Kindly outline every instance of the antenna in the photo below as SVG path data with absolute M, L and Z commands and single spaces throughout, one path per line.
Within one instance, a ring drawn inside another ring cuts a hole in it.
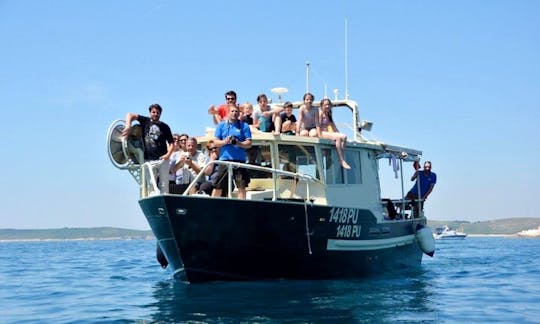
M 271 92 L 277 94 L 278 96 L 278 103 L 282 103 L 282 94 L 284 94 L 288 92 L 288 89 L 283 87 L 276 87 L 271 89 Z
M 347 100 L 349 99 L 349 95 L 348 76 L 348 29 L 347 18 L 345 18 L 345 99 Z
M 306 61 L 306 93 L 309 93 L 309 72 L 310 62 L 308 61 Z

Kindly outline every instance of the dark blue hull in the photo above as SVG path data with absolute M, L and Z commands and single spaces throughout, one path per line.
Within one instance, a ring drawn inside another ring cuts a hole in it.
M 386 222 L 378 224 L 371 211 L 359 209 L 318 206 L 295 201 L 271 201 L 212 198 L 205 196 L 181 196 L 165 195 L 140 200 L 141 207 L 176 277 L 189 282 L 200 282 L 222 280 L 305 279 L 356 278 L 403 268 L 420 267 L 422 254 L 414 236 L 417 223 L 425 225 L 425 219 L 420 219 Z

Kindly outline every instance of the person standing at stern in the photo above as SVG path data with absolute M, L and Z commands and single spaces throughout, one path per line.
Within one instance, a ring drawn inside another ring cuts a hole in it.
M 416 182 L 409 192 L 407 193 L 406 198 L 413 201 L 420 198 L 420 199 L 425 201 L 432 191 L 437 181 L 437 177 L 435 173 L 431 171 L 432 164 L 429 160 L 424 163 L 424 170 L 416 170 L 414 174 L 411 178 L 411 182 L 412 181 L 416 180 Z M 418 214 L 417 206 L 413 203 L 415 210 L 415 214 Z M 421 209 L 423 209 L 423 203 L 421 203 Z M 420 196 L 418 195 L 420 191 Z

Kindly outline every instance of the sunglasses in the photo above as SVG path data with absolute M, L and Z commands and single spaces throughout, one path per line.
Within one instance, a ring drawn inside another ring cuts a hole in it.
M 217 148 L 213 147 L 212 148 L 208 148 L 209 151 L 214 152 L 212 151 L 217 151 Z
M 229 101 L 233 101 L 236 99 L 233 97 L 226 97 L 226 100 Z

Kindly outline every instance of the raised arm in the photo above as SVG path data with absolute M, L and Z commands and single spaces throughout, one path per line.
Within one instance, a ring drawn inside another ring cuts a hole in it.
M 215 105 L 211 105 L 208 109 L 208 113 L 209 115 L 213 115 L 216 114 Z
M 122 133 L 123 137 L 127 137 L 129 134 L 132 122 L 137 119 L 138 119 L 139 115 L 135 113 L 127 113 L 126 115 L 125 124 L 126 124 L 124 129 Z
M 202 168 L 207 162 L 206 158 L 200 153 L 198 154 L 198 159 L 195 161 L 191 158 L 185 162 L 191 167 L 191 168 L 194 172 L 198 174 L 201 170 Z

